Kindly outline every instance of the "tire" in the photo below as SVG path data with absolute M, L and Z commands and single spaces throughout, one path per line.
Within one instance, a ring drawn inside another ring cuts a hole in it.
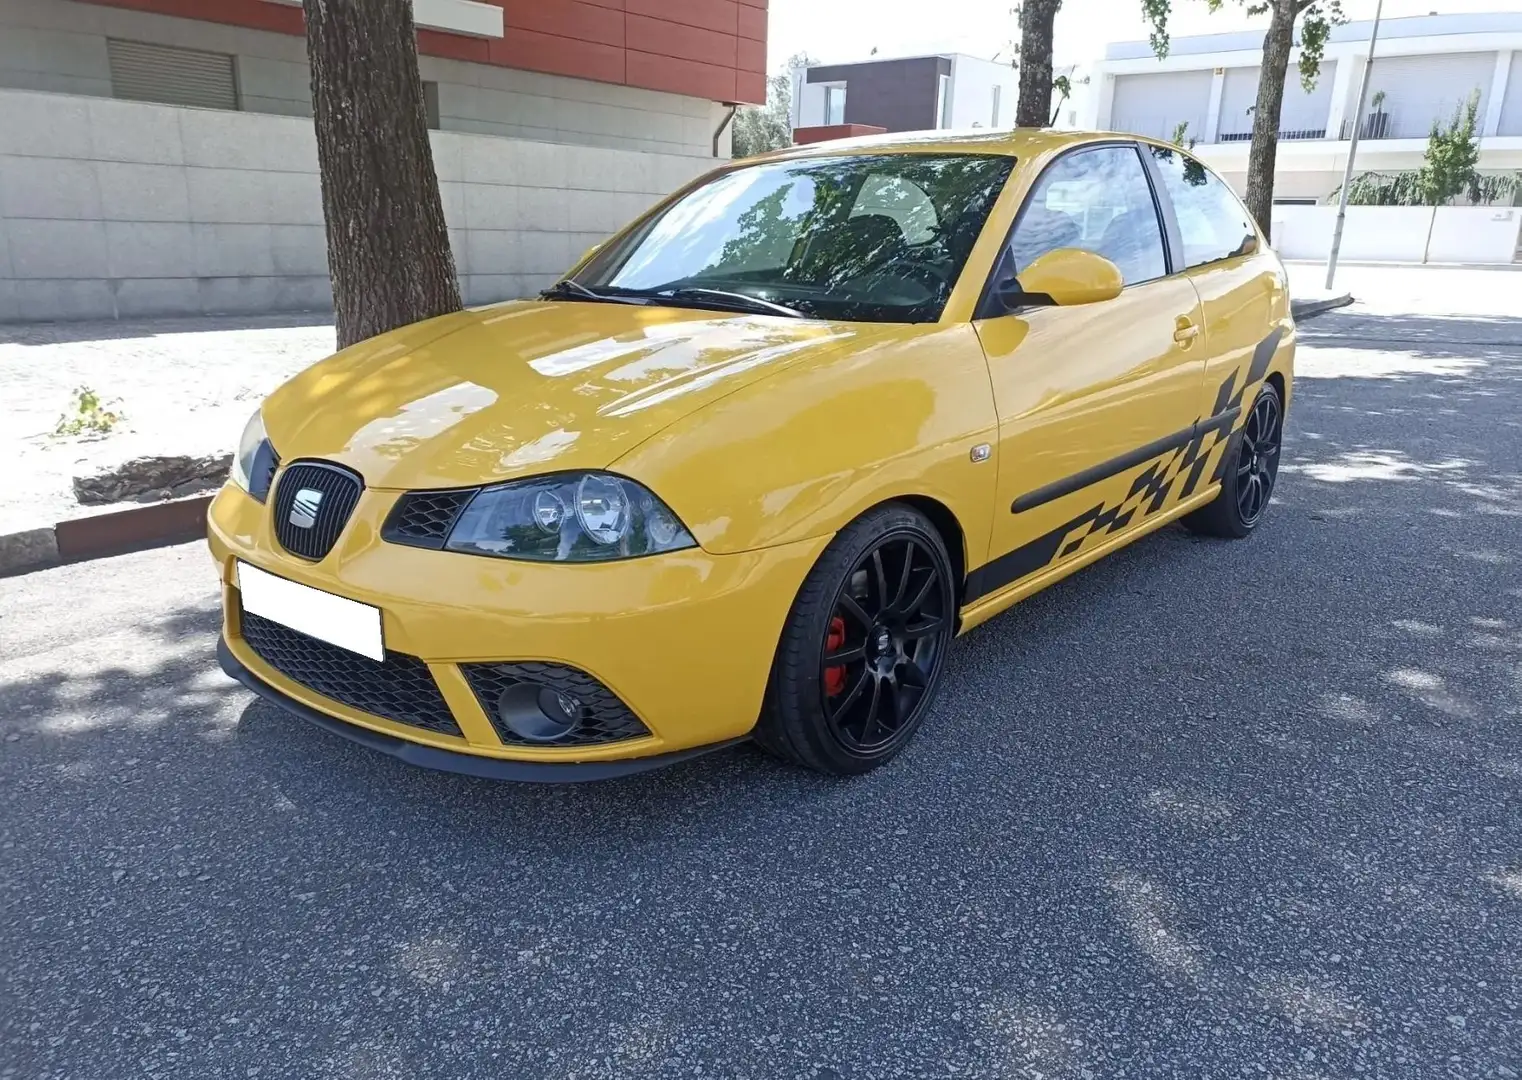
M 1185 516 L 1182 521 L 1186 528 L 1200 535 L 1237 539 L 1250 535 L 1262 521 L 1275 487 L 1282 447 L 1284 409 L 1281 394 L 1271 381 L 1262 387 L 1244 424 L 1228 445 L 1221 491 L 1209 504 Z
M 950 561 L 942 538 L 928 519 L 906 504 L 890 503 L 871 510 L 842 530 L 825 550 L 799 589 L 781 636 L 755 738 L 762 748 L 781 758 L 831 776 L 862 774 L 893 759 L 912 738 L 934 700 L 954 632 L 957 610 Z

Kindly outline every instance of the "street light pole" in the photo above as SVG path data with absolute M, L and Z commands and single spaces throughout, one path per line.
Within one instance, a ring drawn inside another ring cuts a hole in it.
M 1344 227 L 1355 158 L 1359 143 L 1360 130 L 1365 109 L 1369 82 L 1382 13 L 1383 0 L 1377 0 L 1376 9 L 1369 45 L 1369 54 L 1360 78 L 1359 94 L 1343 181 L 1341 186 L 1339 206 L 1329 258 L 1325 288 L 1332 291 Z

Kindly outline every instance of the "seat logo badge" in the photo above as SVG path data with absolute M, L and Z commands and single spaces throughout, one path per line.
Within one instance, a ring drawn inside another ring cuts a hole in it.
M 323 496 L 322 492 L 314 489 L 304 488 L 296 493 L 288 519 L 291 525 L 304 529 L 310 529 L 315 526 L 316 518 Z
M 991 445 L 986 443 L 974 446 L 970 452 L 970 460 L 974 463 L 980 463 L 989 460 L 991 453 Z

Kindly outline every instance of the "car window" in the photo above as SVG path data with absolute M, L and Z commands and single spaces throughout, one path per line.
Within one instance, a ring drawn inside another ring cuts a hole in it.
M 738 292 L 791 307 L 817 317 L 843 320 L 917 322 L 937 320 L 1016 161 L 1008 155 L 887 153 L 847 155 L 756 163 L 722 172 L 692 189 L 628 235 L 599 252 L 576 277 L 577 284 L 609 292 L 649 296 L 689 287 Z
M 912 245 L 927 243 L 934 238 L 938 222 L 934 206 L 926 192 L 912 181 L 896 176 L 873 175 L 866 178 L 853 206 L 851 217 L 879 214 L 892 218 L 899 226 L 907 242 Z
M 1041 254 L 1063 247 L 1081 248 L 1105 256 L 1118 266 L 1127 285 L 1164 276 L 1167 271 L 1160 222 L 1141 159 L 1131 146 L 1105 146 L 1066 154 L 1046 169 L 1037 182 L 1011 237 L 1010 251 L 1017 274 Z
M 1232 190 L 1198 161 L 1178 150 L 1165 147 L 1149 146 L 1175 211 L 1181 235 L 1185 267 L 1194 267 L 1240 255 L 1252 250 L 1256 235 L 1246 211 Z

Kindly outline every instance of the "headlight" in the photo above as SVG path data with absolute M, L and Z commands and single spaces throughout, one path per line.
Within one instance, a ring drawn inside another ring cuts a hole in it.
M 266 435 L 261 413 L 257 409 L 246 425 L 233 460 L 230 473 L 232 480 L 251 495 L 262 502 L 267 498 L 271 482 L 278 463 L 278 457 Z
M 445 546 L 449 550 L 536 561 L 593 562 L 650 555 L 695 546 L 695 541 L 669 508 L 642 486 L 630 480 L 605 473 L 567 473 L 486 488 L 476 495 L 455 525 Z

